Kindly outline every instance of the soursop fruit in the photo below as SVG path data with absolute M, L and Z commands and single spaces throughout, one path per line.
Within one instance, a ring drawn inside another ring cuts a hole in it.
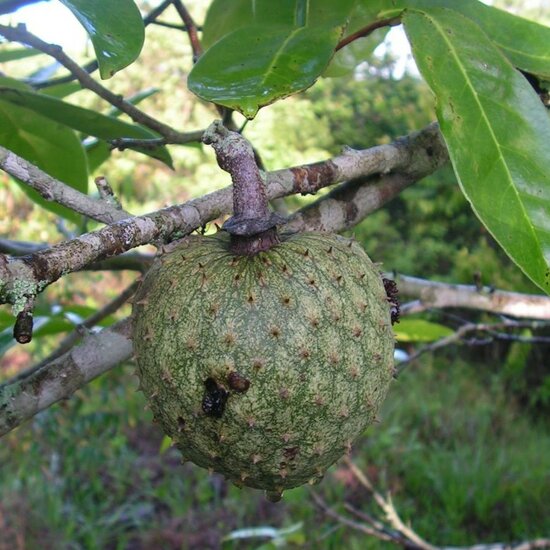
M 190 236 L 155 263 L 144 280 L 134 301 L 134 343 L 140 383 L 155 417 L 186 459 L 224 475 L 232 481 L 279 495 L 284 489 L 320 480 L 328 467 L 351 448 L 353 442 L 375 418 L 392 379 L 394 338 L 391 327 L 390 310 L 380 274 L 358 243 L 335 235 L 306 233 L 283 236 L 279 245 L 253 256 L 236 256 L 229 251 L 229 236 L 221 233 L 211 237 Z

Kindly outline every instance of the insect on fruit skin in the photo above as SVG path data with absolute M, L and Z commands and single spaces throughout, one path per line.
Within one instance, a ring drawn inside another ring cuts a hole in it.
M 206 391 L 202 401 L 202 409 L 205 414 L 217 418 L 221 418 L 224 412 L 228 396 L 228 392 L 223 388 L 219 386 L 213 378 L 209 378 L 205 380 L 204 384 Z
M 228 376 L 228 382 L 229 388 L 239 393 L 244 393 L 249 389 L 250 385 L 250 381 L 239 373 L 233 370 Z
M 336 235 L 315 233 L 282 235 L 280 244 L 251 256 L 236 256 L 229 248 L 229 236 L 222 232 L 212 236 L 188 236 L 152 266 L 138 292 L 134 312 L 134 339 L 138 374 L 146 396 L 157 395 L 149 404 L 164 431 L 190 461 L 222 474 L 234 482 L 267 491 L 275 499 L 286 489 L 321 479 L 327 468 L 347 452 L 353 443 L 375 419 L 392 378 L 394 338 L 390 328 L 391 309 L 379 271 L 357 243 Z M 176 277 L 181 284 L 170 284 Z

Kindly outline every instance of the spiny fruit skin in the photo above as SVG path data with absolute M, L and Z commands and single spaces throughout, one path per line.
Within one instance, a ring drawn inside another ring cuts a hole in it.
M 222 233 L 212 237 L 189 237 L 153 265 L 134 300 L 134 343 L 140 383 L 155 417 L 183 454 L 183 458 L 223 474 L 235 482 L 279 494 L 285 489 L 320 480 L 327 468 L 352 447 L 352 443 L 374 420 L 392 379 L 394 339 L 390 321 L 390 311 L 380 274 L 358 243 L 331 234 L 303 233 L 285 237 L 276 247 L 251 257 L 235 257 L 228 249 L 229 238 Z

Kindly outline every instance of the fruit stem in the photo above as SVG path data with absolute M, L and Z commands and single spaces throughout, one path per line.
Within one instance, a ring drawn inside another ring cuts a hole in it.
M 203 143 L 211 145 L 215 151 L 218 164 L 223 170 L 231 174 L 233 185 L 233 205 L 234 215 L 226 221 L 222 228 L 231 234 L 231 251 L 238 255 L 252 255 L 269 249 L 279 242 L 276 225 L 282 222 L 282 218 L 276 214 L 269 211 L 263 180 L 255 160 L 253 148 L 243 136 L 224 127 L 222 121 L 214 121 L 205 132 L 202 139 Z

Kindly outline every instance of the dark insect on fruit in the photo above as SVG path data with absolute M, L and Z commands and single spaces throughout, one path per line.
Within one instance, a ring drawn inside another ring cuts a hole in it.
M 244 393 L 249 389 L 250 385 L 250 381 L 243 376 L 239 373 L 233 370 L 228 376 L 228 384 L 230 388 L 236 392 L 240 393 Z
M 229 394 L 224 388 L 219 386 L 213 378 L 207 378 L 204 383 L 206 391 L 202 401 L 202 409 L 205 414 L 217 418 L 221 418 L 225 409 L 225 407 Z
M 387 297 L 390 308 L 391 321 L 392 325 L 399 322 L 400 318 L 400 303 L 398 297 L 398 290 L 396 282 L 394 280 L 383 278 L 383 282 Z

